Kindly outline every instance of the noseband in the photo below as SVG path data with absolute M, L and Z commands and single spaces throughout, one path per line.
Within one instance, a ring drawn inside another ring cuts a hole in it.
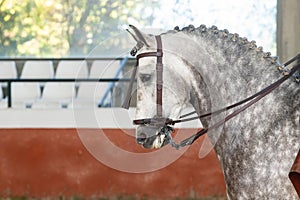
M 160 126 L 164 128 L 168 125 L 172 125 L 183 122 L 199 119 L 210 116 L 214 114 L 218 114 L 239 106 L 242 106 L 237 109 L 223 119 L 219 121 L 207 128 L 205 128 L 188 138 L 177 144 L 173 140 L 170 133 L 173 130 L 166 128 L 169 130 L 166 135 L 171 145 L 177 149 L 185 146 L 190 145 L 201 136 L 206 133 L 210 130 L 216 129 L 229 120 L 245 110 L 251 106 L 270 93 L 278 87 L 295 73 L 300 70 L 300 63 L 297 63 L 291 70 L 286 67 L 295 61 L 300 59 L 300 54 L 299 54 L 285 63 L 283 65 L 283 69 L 282 69 L 284 76 L 275 82 L 253 95 L 236 103 L 216 111 L 198 116 L 195 117 L 185 118 L 186 117 L 196 113 L 197 112 L 193 112 L 180 116 L 180 119 L 176 120 L 171 120 L 173 119 L 163 117 L 162 103 L 163 87 L 163 62 L 162 64 L 163 53 L 161 37 L 159 36 L 155 36 L 157 45 L 157 52 L 149 52 L 138 54 L 135 66 L 132 73 L 130 82 L 125 100 L 122 106 L 123 108 L 128 109 L 130 105 L 131 96 L 136 75 L 139 64 L 139 59 L 146 57 L 157 57 L 156 66 L 156 71 L 157 75 L 156 80 L 156 116 L 152 118 L 139 119 L 133 120 L 133 125 L 141 125 Z M 142 42 L 138 42 L 138 43 L 131 52 L 131 55 L 134 56 L 143 46 Z M 295 76 L 296 80 L 300 80 L 300 71 Z

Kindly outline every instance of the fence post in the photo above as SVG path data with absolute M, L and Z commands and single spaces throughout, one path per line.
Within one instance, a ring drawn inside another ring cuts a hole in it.
M 12 99 L 11 95 L 12 97 L 11 92 L 11 83 L 13 82 L 9 81 L 7 82 L 8 86 L 7 84 L 8 99 L 8 108 L 11 108 L 12 106 Z
M 300 51 L 300 42 L 299 38 L 300 30 L 299 22 L 300 18 L 300 1 L 298 0 L 290 0 L 286 1 L 282 0 L 277 0 L 277 54 L 280 58 L 281 63 L 282 62 L 287 60 L 298 54 Z

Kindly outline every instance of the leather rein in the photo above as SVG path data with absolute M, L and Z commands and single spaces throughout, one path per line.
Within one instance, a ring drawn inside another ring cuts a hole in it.
M 157 52 L 149 52 L 138 54 L 137 57 L 136 64 L 132 72 L 130 82 L 125 100 L 122 107 L 128 109 L 130 105 L 131 95 L 136 76 L 140 58 L 149 57 L 157 57 L 156 66 L 156 71 L 157 75 L 156 80 L 156 116 L 152 118 L 139 119 L 133 120 L 133 125 L 142 125 L 161 126 L 164 128 L 168 125 L 173 125 L 177 123 L 180 123 L 198 119 L 221 113 L 236 107 L 242 106 L 228 115 L 223 119 L 215 123 L 209 127 L 201 130 L 184 140 L 177 144 L 173 141 L 170 132 L 167 133 L 167 137 L 171 145 L 177 149 L 190 145 L 200 137 L 209 131 L 218 128 L 229 120 L 245 110 L 254 104 L 277 88 L 294 74 L 300 69 L 300 63 L 296 64 L 291 70 L 286 67 L 295 61 L 300 59 L 300 54 L 299 54 L 285 63 L 283 65 L 284 76 L 275 82 L 258 92 L 253 95 L 233 104 L 219 110 L 204 114 L 199 116 L 187 118 L 186 117 L 196 113 L 196 111 L 180 116 L 180 119 L 175 120 L 168 118 L 164 118 L 162 114 L 163 112 L 162 108 L 163 80 L 163 61 L 162 63 L 163 53 L 161 37 L 159 36 L 155 36 L 157 45 Z M 136 47 L 131 51 L 131 55 L 135 55 L 139 49 L 143 46 L 141 43 L 138 43 Z M 171 131 L 173 129 L 167 128 L 167 131 Z M 300 79 L 299 78 L 299 71 L 296 78 Z

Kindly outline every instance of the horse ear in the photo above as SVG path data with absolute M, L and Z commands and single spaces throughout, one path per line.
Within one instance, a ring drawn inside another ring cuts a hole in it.
M 141 42 L 148 47 L 150 47 L 153 42 L 153 39 L 148 35 L 140 31 L 139 29 L 132 25 L 129 25 L 129 29 L 126 29 L 130 34 L 138 43 Z

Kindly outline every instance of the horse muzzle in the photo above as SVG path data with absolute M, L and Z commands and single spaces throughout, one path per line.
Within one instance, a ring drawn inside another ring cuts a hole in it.
M 169 126 L 166 125 L 162 126 L 153 126 L 145 125 L 141 125 L 137 127 L 136 134 L 136 142 L 141 145 L 145 148 L 152 149 L 154 148 L 157 149 L 162 147 L 169 143 L 169 141 L 167 136 L 171 130 L 172 132 L 173 130 L 173 128 Z

